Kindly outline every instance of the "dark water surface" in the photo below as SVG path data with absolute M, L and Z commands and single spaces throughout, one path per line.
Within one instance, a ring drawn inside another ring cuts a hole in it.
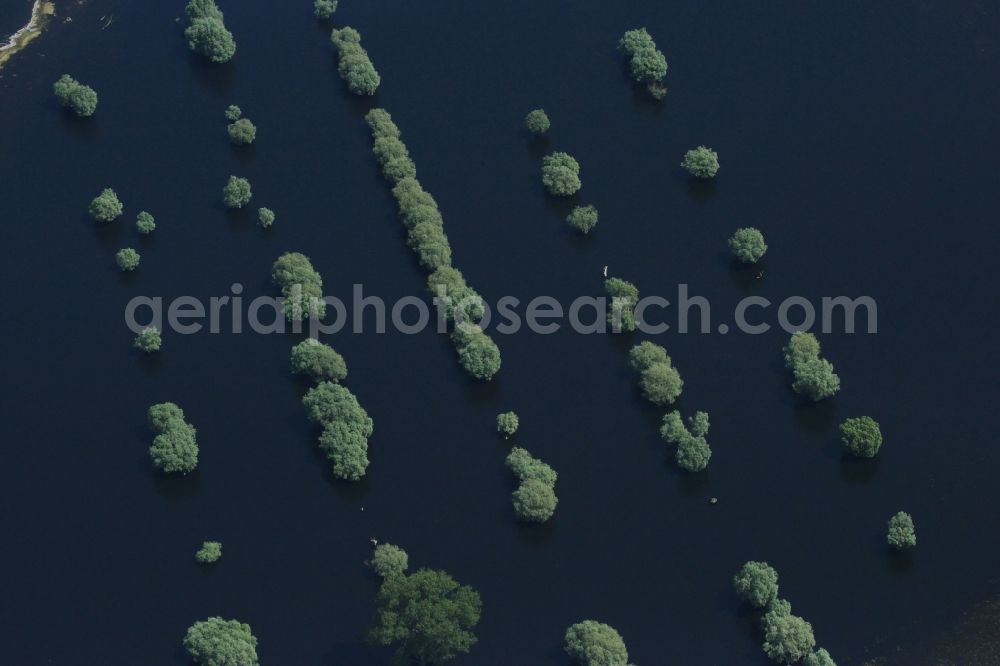
M 33 4 L 33 0 L 4 0 L 0 5 L 0 43 L 6 43 L 8 37 L 27 23 L 30 18 Z
M 440 202 L 457 264 L 485 297 L 600 294 L 600 266 L 671 299 L 678 281 L 711 300 L 719 322 L 744 295 L 872 295 L 879 303 L 879 334 L 820 336 L 844 383 L 835 401 L 804 407 L 792 396 L 779 357 L 786 335 L 659 335 L 687 382 L 678 408 L 711 412 L 714 457 L 705 475 L 680 474 L 656 432 L 662 412 L 641 400 L 625 361 L 629 339 L 574 334 L 498 336 L 504 367 L 492 385 L 470 384 L 442 337 L 340 333 L 329 340 L 349 362 L 348 384 L 375 420 L 370 475 L 358 485 L 334 484 L 299 401 L 306 385 L 288 376 L 291 335 L 166 335 L 163 352 L 148 360 L 131 351 L 122 308 L 134 295 L 224 295 L 238 281 L 248 297 L 271 293 L 269 265 L 284 250 L 310 254 L 330 293 L 346 298 L 354 282 L 387 299 L 421 292 L 424 274 L 408 251 L 361 116 L 371 104 L 350 97 L 338 79 L 326 26 L 312 19 L 310 3 L 225 2 L 222 6 L 240 48 L 231 66 L 209 68 L 188 54 L 177 22 L 184 3 L 93 1 L 9 63 L 0 86 L 0 276 L 7 288 L 0 326 L 4 353 L 0 514 L 4 534 L 1 662 L 13 664 L 184 664 L 180 640 L 190 623 L 216 613 L 252 624 L 263 664 L 352 666 L 387 663 L 391 651 L 363 644 L 377 583 L 363 566 L 372 536 L 406 547 L 413 565 L 442 568 L 481 591 L 484 607 L 477 646 L 455 664 L 566 664 L 560 640 L 569 623 L 594 617 L 620 629 L 635 664 L 764 664 L 755 617 L 741 609 L 730 588 L 731 575 L 745 559 L 768 559 L 779 571 L 784 595 L 842 666 L 882 656 L 902 664 L 922 663 L 922 642 L 998 594 L 998 402 L 995 287 L 1000 24 L 995 3 L 932 1 L 905 7 L 857 0 L 835 3 L 384 2 L 343 0 L 336 22 L 356 26 L 384 79 L 376 100 L 399 122 L 424 184 Z M 552 524 L 532 530 L 515 524 L 494 414 L 510 408 L 522 415 L 519 442 L 559 470 L 559 507 Z M 150 468 L 145 408 L 164 399 L 179 402 L 198 431 L 202 454 L 197 474 L 163 481 Z M 539 185 L 539 155 L 556 147 L 575 154 L 582 166 L 581 202 L 598 205 L 602 220 L 591 238 L 576 241 Z M 668 98 L 660 107 L 630 85 L 613 45 L 624 29 L 646 24 L 671 63 Z M 835 424 L 860 413 L 879 419 L 887 441 L 876 463 L 843 463 Z M 771 243 L 762 283 L 733 272 L 724 253 L 727 235 L 743 224 L 760 227 Z M 220 208 L 220 189 L 231 172 L 251 179 L 258 204 L 278 212 L 272 234 Z M 65 71 L 94 86 L 101 96 L 97 116 L 81 123 L 59 112 L 50 83 Z M 723 167 L 714 185 L 694 188 L 676 166 L 685 150 L 703 142 L 719 151 Z M 914 514 L 920 543 L 910 559 L 890 558 L 883 544 L 885 520 L 900 508 Z M 227 145 L 223 109 L 237 102 L 260 129 L 254 149 L 238 154 Z M 85 216 L 87 202 L 106 185 L 116 188 L 127 214 L 109 229 L 96 230 Z M 531 144 L 520 129 L 523 115 L 543 105 L 554 122 L 548 145 Z M 198 569 L 192 555 L 204 539 L 222 540 L 226 555 L 214 570 Z M 126 244 L 140 249 L 143 265 L 132 279 L 118 275 L 112 253 Z M 156 215 L 158 231 L 140 242 L 131 223 L 142 208 Z

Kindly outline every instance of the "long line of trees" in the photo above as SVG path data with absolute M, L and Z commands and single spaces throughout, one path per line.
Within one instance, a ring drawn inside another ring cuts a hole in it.
M 401 132 L 387 111 L 376 107 L 365 116 L 373 137 L 373 151 L 382 169 L 384 177 L 393 185 L 393 195 L 397 201 L 399 217 L 407 231 L 407 244 L 417 255 L 421 265 L 431 273 L 428 279 L 428 286 L 454 326 L 451 339 L 458 352 L 460 363 L 467 373 L 480 380 L 490 380 L 499 371 L 501 363 L 500 351 L 495 342 L 478 324 L 483 312 L 483 301 L 476 291 L 467 285 L 461 272 L 452 265 L 452 252 L 444 227 L 443 217 L 433 196 L 424 189 L 416 177 L 416 167 L 401 139 Z

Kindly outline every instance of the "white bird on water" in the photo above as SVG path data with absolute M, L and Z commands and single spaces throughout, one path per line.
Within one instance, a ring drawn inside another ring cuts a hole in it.
M 604 265 L 603 270 L 603 277 L 607 278 L 608 274 L 608 265 Z

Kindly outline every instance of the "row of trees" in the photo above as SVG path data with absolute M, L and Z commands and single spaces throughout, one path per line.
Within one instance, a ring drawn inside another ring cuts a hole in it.
M 282 310 L 289 321 L 300 321 L 313 317 L 321 319 L 325 316 L 326 308 L 322 292 L 323 288 L 322 277 L 313 267 L 308 257 L 298 252 L 287 252 L 279 257 L 272 266 L 272 280 L 280 287 L 283 297 Z
M 206 57 L 214 63 L 225 63 L 232 59 L 236 51 L 236 44 L 232 34 L 225 26 L 223 13 L 217 6 L 214 0 L 190 0 L 185 9 L 189 24 L 184 33 L 186 39 L 191 50 Z
M 611 299 L 611 307 L 607 314 L 607 320 L 611 324 L 613 332 L 634 332 L 637 327 L 637 321 L 635 315 L 635 309 L 639 300 L 639 290 L 635 285 L 625 280 L 615 277 L 605 279 L 604 287 L 606 292 Z
M 645 28 L 640 28 L 627 31 L 619 41 L 618 47 L 626 56 L 631 76 L 636 82 L 645 84 L 655 99 L 662 99 L 665 95 L 667 90 L 662 81 L 667 72 L 668 66 L 665 56 L 656 46 L 654 41 Z
M 196 439 L 196 430 L 190 423 L 186 422 L 184 413 L 179 406 L 171 402 L 166 402 L 153 405 L 148 409 L 147 418 L 150 429 L 156 434 L 149 451 L 155 466 L 165 473 L 179 473 L 186 474 L 197 468 L 199 448 Z
M 60 105 L 70 110 L 80 117 L 89 117 L 95 112 L 98 104 L 98 96 L 94 89 L 77 81 L 68 74 L 63 74 L 53 85 L 53 91 Z
M 447 318 L 454 323 L 451 339 L 458 352 L 460 363 L 467 373 L 478 379 L 489 380 L 499 371 L 501 364 L 500 352 L 495 342 L 477 324 L 483 315 L 484 303 L 478 293 L 467 284 L 461 272 L 452 266 L 452 252 L 444 227 L 443 217 L 432 195 L 424 190 L 416 177 L 416 168 L 401 137 L 401 132 L 387 111 L 376 107 L 365 116 L 372 133 L 374 154 L 382 167 L 384 176 L 393 186 L 392 192 L 397 202 L 400 219 L 407 231 L 407 244 L 417 255 L 422 266 L 431 272 L 427 282 L 428 289 L 435 295 L 436 302 L 443 305 Z
M 381 79 L 365 49 L 361 45 L 361 37 L 357 30 L 350 27 L 332 30 L 331 39 L 338 52 L 339 57 L 338 70 L 339 75 L 347 84 L 350 91 L 355 94 L 370 96 L 375 94 Z
M 788 343 L 783 349 L 786 367 L 792 371 L 793 379 L 792 388 L 794 392 L 806 396 L 815 402 L 832 396 L 840 390 L 840 380 L 831 363 L 820 356 L 820 345 L 814 334 L 800 331 L 792 334 Z
M 799 663 L 803 666 L 836 666 L 826 649 L 814 650 L 816 643 L 811 624 L 802 618 L 791 613 L 791 606 L 789 602 L 778 597 L 778 575 L 775 569 L 763 561 L 747 561 L 734 577 L 733 584 L 738 596 L 747 604 L 764 612 L 761 624 L 765 634 L 763 648 L 768 657 L 779 664 L 794 664 Z
M 524 448 L 514 447 L 506 459 L 506 466 L 512 471 L 519 481 L 519 487 L 513 492 L 512 499 L 515 512 L 521 520 L 538 523 L 546 522 L 553 515 L 558 503 L 554 488 L 558 475 L 549 465 L 534 457 Z

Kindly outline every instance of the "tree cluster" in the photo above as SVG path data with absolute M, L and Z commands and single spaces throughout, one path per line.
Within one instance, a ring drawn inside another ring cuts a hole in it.
M 524 448 L 514 447 L 506 459 L 506 465 L 518 479 L 519 485 L 512 495 L 513 506 L 518 517 L 524 521 L 539 523 L 545 522 L 554 514 L 558 501 L 554 491 L 557 474 L 550 466 L 538 459 L 531 456 Z
M 219 617 L 211 617 L 204 621 L 197 622 L 188 629 L 183 641 L 183 645 L 195 663 L 201 666 L 258 666 L 257 639 L 252 633 L 250 625 L 234 620 L 225 620 Z
M 343 357 L 331 347 L 313 338 L 307 338 L 294 346 L 291 351 L 291 369 L 293 374 L 306 375 L 315 381 L 320 382 L 324 381 L 341 382 L 346 378 L 348 373 L 346 363 Z
M 661 406 L 673 403 L 680 395 L 683 389 L 683 381 L 678 371 L 672 366 L 672 362 L 665 349 L 661 346 L 648 341 L 644 341 L 631 349 L 629 355 L 629 362 L 632 368 L 640 373 L 640 379 L 639 383 L 644 397 L 655 404 Z
M 582 184 L 579 177 L 580 169 L 579 163 L 570 154 L 563 152 L 555 152 L 544 157 L 542 165 L 542 182 L 549 194 L 556 196 L 570 196 L 578 192 Z
M 355 481 L 363 477 L 368 465 L 368 439 L 373 431 L 373 421 L 347 388 L 329 381 L 323 381 L 306 393 L 302 402 L 307 409 L 310 419 L 322 426 L 323 430 L 319 438 L 319 446 L 331 463 L 334 476 L 339 479 Z
M 280 287 L 283 297 L 282 309 L 288 321 L 300 321 L 314 317 L 321 319 L 325 316 L 326 308 L 322 293 L 323 285 L 321 276 L 313 267 L 308 257 L 296 252 L 289 252 L 280 256 L 274 263 L 272 269 L 272 280 Z
M 605 280 L 605 291 L 611 299 L 611 306 L 607 314 L 607 320 L 612 326 L 612 332 L 632 332 L 636 330 L 638 323 L 635 316 L 635 309 L 639 300 L 639 290 L 634 284 L 619 278 L 613 277 Z
M 154 217 L 149 213 L 145 211 L 140 211 L 137 216 L 136 221 L 136 228 L 139 233 L 143 235 L 147 235 L 151 233 L 155 230 L 156 226 Z
M 138 349 L 146 353 L 156 352 L 160 350 L 162 343 L 162 337 L 158 328 L 154 326 L 149 326 L 141 331 L 134 340 L 133 346 Z
M 134 248 L 123 248 L 118 250 L 115 256 L 116 263 L 121 271 L 126 272 L 134 271 L 140 265 L 140 255 Z
M 408 567 L 408 555 L 405 550 L 397 546 L 390 544 L 378 544 L 374 550 L 370 565 L 377 575 L 384 579 L 391 577 L 404 575 Z
M 337 8 L 338 4 L 338 0 L 314 0 L 314 12 L 317 19 L 326 20 L 330 19 Z
M 235 55 L 236 45 L 232 33 L 225 27 L 223 13 L 217 6 L 214 0 L 190 0 L 185 10 L 190 23 L 184 33 L 186 39 L 191 50 L 206 57 L 214 63 L 226 63 Z
M 175 403 L 167 402 L 153 405 L 149 408 L 147 416 L 150 429 L 156 434 L 149 451 L 155 466 L 165 473 L 189 473 L 197 467 L 199 449 L 196 440 L 196 429 L 185 420 L 184 412 Z
M 693 417 L 689 417 L 686 425 L 677 411 L 668 413 L 664 416 L 660 432 L 662 438 L 669 443 L 676 445 L 675 460 L 680 467 L 691 472 L 703 471 L 707 466 L 712 453 L 705 437 L 709 429 L 709 418 L 707 412 L 697 411 Z
M 231 123 L 227 126 L 227 130 L 230 140 L 233 145 L 248 145 L 254 142 L 256 135 L 256 126 L 248 118 L 240 118 Z
M 380 83 L 380 77 L 373 64 L 368 54 L 361 45 L 361 38 L 359 32 L 350 27 L 332 30 L 331 39 L 339 54 L 338 72 L 341 78 L 346 81 L 349 89 L 353 94 L 370 96 L 374 95 Z
M 551 123 L 544 109 L 536 109 L 529 112 L 525 119 L 525 125 L 530 132 L 535 135 L 541 135 L 549 130 Z
M 576 206 L 566 218 L 567 223 L 575 229 L 584 234 L 586 234 L 595 227 L 598 222 L 598 211 L 596 207 L 591 204 L 586 206 Z
M 98 96 L 94 89 L 77 81 L 68 74 L 63 74 L 53 85 L 53 91 L 60 105 L 71 110 L 79 117 L 89 117 L 95 112 L 98 104 Z
M 622 637 L 614 628 L 606 624 L 592 620 L 585 620 L 569 627 L 565 633 L 564 642 L 564 649 L 573 661 L 581 666 L 628 666 L 628 652 Z
M 646 84 L 648 89 L 655 98 L 660 99 L 666 94 L 666 87 L 661 83 L 667 72 L 668 66 L 665 56 L 656 46 L 654 41 L 645 28 L 640 28 L 627 31 L 619 41 L 618 47 L 626 56 L 631 76 L 636 82 Z
M 793 377 L 792 388 L 794 392 L 806 396 L 815 402 L 833 396 L 840 388 L 840 380 L 831 363 L 820 356 L 820 344 L 813 333 L 799 331 L 792 334 L 789 342 L 783 349 L 786 367 L 792 371 Z

